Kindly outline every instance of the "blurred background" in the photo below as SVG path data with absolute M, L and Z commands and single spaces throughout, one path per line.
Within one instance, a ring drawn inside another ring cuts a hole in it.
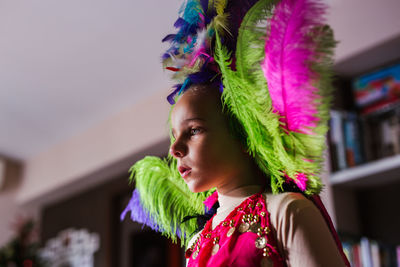
M 183 250 L 157 234 L 129 220 L 120 221 L 119 216 L 129 199 L 132 189 L 127 180 L 129 167 L 146 155 L 165 156 L 169 147 L 167 121 L 169 106 L 166 100 L 171 84 L 161 67 L 160 56 L 167 47 L 160 41 L 166 34 L 171 33 L 181 1 L 75 0 L 0 0 L 0 266 L 39 266 L 35 261 L 41 247 L 54 266 L 122 266 L 183 266 Z M 322 196 L 340 234 L 353 266 L 396 266 L 400 252 L 399 210 L 400 174 L 400 0 L 325 0 L 331 7 L 328 19 L 338 41 L 335 59 L 335 98 L 332 110 L 331 131 L 328 135 L 329 149 L 326 154 L 326 171 L 323 176 L 326 185 Z M 65 257 L 76 257 L 68 263 Z M 12 265 L 17 258 L 21 262 Z

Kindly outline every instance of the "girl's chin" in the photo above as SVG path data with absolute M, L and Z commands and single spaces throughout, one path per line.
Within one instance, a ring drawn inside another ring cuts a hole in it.
M 185 181 L 189 189 L 192 193 L 198 193 L 206 191 L 210 189 L 212 189 L 202 185 L 201 185 L 197 183 L 191 179 L 185 179 Z

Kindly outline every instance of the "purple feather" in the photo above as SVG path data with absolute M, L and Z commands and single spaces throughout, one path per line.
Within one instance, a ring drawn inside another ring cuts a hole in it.
M 130 210 L 131 215 L 131 219 L 134 221 L 150 227 L 152 229 L 156 231 L 160 231 L 159 226 L 152 220 L 147 212 L 143 207 L 142 205 L 141 205 L 139 192 L 135 189 L 133 192 L 132 196 L 127 206 L 121 214 L 120 219 L 122 221 Z
M 210 81 L 213 77 L 217 76 L 217 74 L 213 72 L 209 71 L 201 71 L 199 72 L 198 72 L 191 74 L 188 76 L 192 84 L 196 84 L 203 83 Z
M 224 90 L 223 84 L 221 81 L 219 84 L 219 92 L 222 94 Z
M 167 99 L 170 104 L 173 105 L 175 104 L 175 100 L 174 99 L 177 93 L 180 91 L 182 84 L 177 85 L 175 86 L 176 88 L 174 91 L 167 96 Z
M 225 40 L 221 42 L 227 47 L 229 51 L 235 52 L 237 43 L 238 31 L 240 27 L 244 17 L 248 11 L 258 0 L 242 0 L 240 1 L 228 1 L 228 3 L 225 12 L 229 14 L 229 26 L 231 35 L 226 35 Z
M 162 56 L 162 60 L 165 60 L 171 57 L 169 53 L 164 53 Z
M 179 28 L 180 28 L 187 25 L 188 23 L 182 18 L 180 17 L 175 21 L 174 26 L 174 27 Z
M 176 35 L 177 34 L 169 34 L 163 38 L 162 41 L 163 42 L 171 41 L 175 39 Z
M 205 15 L 207 13 L 209 0 L 200 0 L 201 5 L 204 12 Z

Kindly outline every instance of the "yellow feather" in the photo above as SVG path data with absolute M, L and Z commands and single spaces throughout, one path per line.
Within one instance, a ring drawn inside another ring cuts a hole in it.
M 227 4 L 227 0 L 215 0 L 214 3 L 214 7 L 218 15 L 222 15 L 224 12 L 225 7 L 226 9 Z
M 224 13 L 224 9 L 226 8 L 228 0 L 210 0 L 208 4 L 208 11 L 215 9 L 217 14 L 218 15 L 222 15 Z
M 227 21 L 228 22 L 229 15 L 225 13 L 226 14 L 217 15 L 212 22 L 215 29 L 222 37 L 225 33 L 225 32 L 229 34 L 230 35 L 232 35 L 229 29 L 228 25 Z

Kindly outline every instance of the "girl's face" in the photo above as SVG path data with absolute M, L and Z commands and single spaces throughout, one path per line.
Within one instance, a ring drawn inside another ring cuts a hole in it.
M 229 131 L 228 124 L 221 111 L 221 101 L 217 90 L 207 89 L 195 90 L 190 89 L 178 100 L 171 113 L 171 121 L 172 131 L 175 141 L 171 146 L 170 153 L 178 160 L 178 170 L 192 192 L 200 192 L 208 190 L 214 187 L 227 189 L 232 186 L 235 186 L 235 180 L 243 178 L 243 166 L 245 161 L 246 154 L 243 150 L 238 140 L 235 139 Z

